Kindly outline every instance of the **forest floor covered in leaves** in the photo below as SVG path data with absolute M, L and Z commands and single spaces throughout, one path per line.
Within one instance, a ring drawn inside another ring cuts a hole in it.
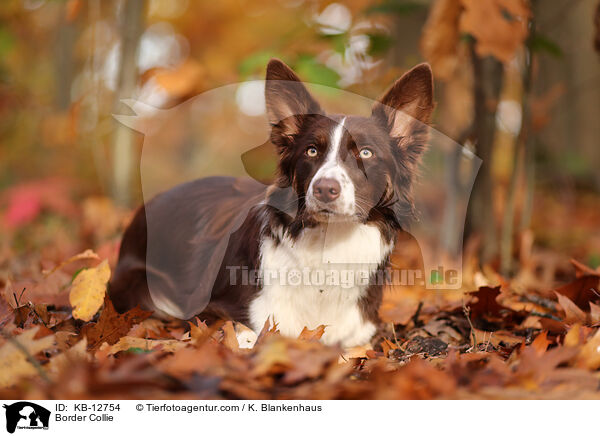
M 466 243 L 463 291 L 432 291 L 410 287 L 388 288 L 380 313 L 385 325 L 372 346 L 359 357 L 349 357 L 342 349 L 317 342 L 322 330 L 305 330 L 299 338 L 286 338 L 273 331 L 263 331 L 254 349 L 240 349 L 234 331 L 241 327 L 227 321 L 207 326 L 200 318 L 190 322 L 157 320 L 139 308 L 119 315 L 105 295 L 105 284 L 116 261 L 120 236 L 132 213 L 118 208 L 104 197 L 80 197 L 70 184 L 57 178 L 17 186 L 2 193 L 4 235 L 0 243 L 0 398 L 55 399 L 159 398 L 242 399 L 345 399 L 600 398 L 600 267 L 592 268 L 600 241 L 591 238 L 600 219 L 596 198 L 578 200 L 568 214 L 557 200 L 537 199 L 535 233 L 525 231 L 518 241 L 518 266 L 512 279 L 503 278 L 491 264 L 480 268 L 474 254 L 477 241 Z M 406 263 L 409 254 L 396 252 L 394 263 Z

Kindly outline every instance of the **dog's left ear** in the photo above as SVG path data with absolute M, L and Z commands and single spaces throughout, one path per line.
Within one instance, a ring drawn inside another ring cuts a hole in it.
M 423 63 L 408 71 L 392 85 L 384 95 L 374 104 L 371 115 L 386 127 L 391 137 L 398 141 L 398 146 L 405 149 L 406 155 L 411 161 L 417 161 L 425 149 L 428 139 L 428 126 L 434 106 L 433 97 L 433 77 L 431 68 L 429 64 Z
M 300 132 L 303 123 L 307 115 L 323 113 L 320 106 L 301 82 L 297 75 L 284 63 L 277 59 L 271 59 L 267 67 L 265 90 L 265 96 L 268 119 L 272 127 L 271 140 L 276 146 L 285 147 L 292 136 Z

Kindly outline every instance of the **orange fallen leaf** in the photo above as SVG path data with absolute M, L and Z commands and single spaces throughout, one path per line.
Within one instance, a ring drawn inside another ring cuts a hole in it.
M 473 319 L 477 319 L 484 315 L 494 317 L 500 316 L 500 310 L 506 309 L 498 303 L 498 297 L 500 294 L 500 286 L 492 287 L 484 286 L 480 288 L 475 293 L 471 294 L 476 297 L 477 301 L 469 303 L 470 312 Z
M 590 321 L 593 326 L 600 324 L 600 306 L 591 302 L 589 303 L 590 307 Z
M 600 368 L 600 330 L 598 330 L 595 335 L 590 338 L 587 343 L 584 344 L 578 354 L 576 360 L 576 366 L 582 367 L 591 370 L 595 370 Z
M 122 351 L 126 351 L 130 349 L 135 348 L 148 351 L 159 348 L 163 351 L 170 352 L 174 352 L 179 350 L 188 346 L 189 342 L 175 340 L 159 339 L 149 339 L 127 336 L 125 336 L 120 338 L 116 344 L 110 345 L 104 345 L 100 348 L 106 347 L 109 351 L 109 354 L 115 354 Z
M 121 337 L 125 336 L 134 324 L 137 324 L 150 316 L 152 312 L 145 311 L 137 307 L 130 310 L 122 314 L 117 313 L 113 305 L 108 296 L 105 296 L 104 303 L 104 307 L 97 322 L 95 323 L 86 324 L 81 330 L 82 335 L 86 337 L 88 341 L 88 349 L 96 351 L 102 343 L 106 342 L 110 345 L 117 343 Z
M 576 304 L 567 297 L 557 292 L 554 292 L 557 296 L 559 304 L 565 312 L 565 316 L 564 321 L 568 323 L 576 323 L 587 324 L 587 317 L 586 313 L 581 310 Z
M 223 344 L 233 351 L 239 351 L 239 345 L 234 326 L 232 321 L 226 321 L 222 328 L 223 332 Z
M 536 337 L 532 343 L 531 342 L 530 346 L 537 354 L 538 355 L 543 355 L 546 351 L 551 342 L 548 340 L 547 336 L 547 332 L 544 331 Z
M 325 331 L 326 327 L 325 325 L 320 325 L 316 328 L 317 329 L 311 330 L 306 327 L 305 326 L 298 337 L 299 339 L 308 340 L 320 340 L 323 335 Z

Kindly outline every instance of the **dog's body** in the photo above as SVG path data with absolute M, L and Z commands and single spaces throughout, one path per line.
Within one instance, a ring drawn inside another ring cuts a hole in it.
M 118 310 L 124 310 L 136 305 L 178 316 L 179 310 L 168 296 L 175 293 L 192 294 L 202 278 L 198 271 L 208 268 L 218 269 L 210 295 L 200 317 L 229 318 L 250 326 L 257 333 L 267 321 L 275 323 L 282 334 L 296 336 L 306 327 L 312 329 L 325 324 L 324 342 L 350 347 L 367 344 L 377 330 L 378 310 L 382 296 L 382 277 L 398 231 L 407 225 L 412 213 L 411 187 L 419 159 L 427 140 L 426 124 L 433 108 L 431 71 L 427 65 L 420 65 L 403 76 L 375 106 L 371 117 L 326 115 L 290 69 L 278 60 L 272 60 L 267 69 L 266 96 L 268 116 L 273 127 L 271 138 L 280 156 L 278 180 L 267 189 L 257 182 L 223 177 L 197 180 L 177 187 L 158 196 L 139 210 L 124 236 L 118 265 L 110 285 L 110 294 Z M 198 264 L 208 260 L 206 239 L 225 242 L 224 256 L 207 266 Z M 166 298 L 151 298 L 147 278 L 151 274 L 168 291 L 160 293 Z M 151 252 L 146 249 L 148 238 L 158 239 L 161 250 Z M 255 272 L 257 280 L 243 276 Z M 152 229 L 148 225 L 147 216 L 152 216 Z M 240 224 L 230 225 L 241 217 Z

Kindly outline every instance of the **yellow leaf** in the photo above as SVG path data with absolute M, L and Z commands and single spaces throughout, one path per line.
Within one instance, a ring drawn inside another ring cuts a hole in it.
M 110 278 L 110 270 L 106 259 L 96 267 L 85 270 L 80 273 L 74 278 L 69 298 L 70 303 L 73 308 L 73 317 L 84 321 L 90 321 L 100 308 L 104 300 L 107 282 Z
M 580 324 L 575 323 L 571 328 L 565 336 L 564 339 L 564 346 L 569 347 L 575 347 L 579 345 L 580 331 Z
M 22 377 L 37 375 L 36 369 L 27 359 L 27 357 L 23 350 L 11 341 L 7 341 L 0 349 L 0 387 L 8 387 L 13 385 Z M 25 331 L 14 338 L 27 352 L 30 356 L 34 356 L 41 351 L 54 345 L 54 336 L 52 335 L 38 339 L 34 339 L 39 327 Z

